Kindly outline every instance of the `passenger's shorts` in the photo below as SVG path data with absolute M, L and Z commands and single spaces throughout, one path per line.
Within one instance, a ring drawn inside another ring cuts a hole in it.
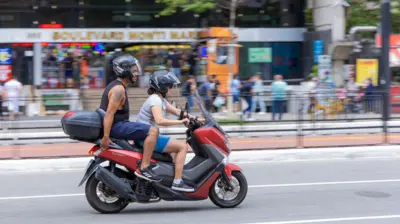
M 113 124 L 112 129 L 111 127 L 110 137 L 119 139 L 134 140 L 136 141 L 145 140 L 148 134 L 151 127 L 152 126 L 143 123 L 135 122 L 124 121 Z
M 167 136 L 159 135 L 158 137 L 154 151 L 160 153 L 164 152 L 165 149 L 171 137 Z M 144 142 L 143 140 L 136 141 L 135 139 L 135 145 L 136 145 L 141 148 L 143 148 Z

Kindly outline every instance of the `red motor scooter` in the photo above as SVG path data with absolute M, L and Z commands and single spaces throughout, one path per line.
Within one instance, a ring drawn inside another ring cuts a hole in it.
M 73 139 L 97 144 L 88 153 L 96 157 L 90 161 L 79 185 L 80 186 L 87 180 L 85 190 L 87 201 L 94 209 L 101 213 L 117 213 L 124 209 L 130 202 L 146 203 L 157 202 L 161 200 L 172 201 L 186 201 L 203 200 L 209 197 L 213 203 L 222 208 L 230 208 L 235 207 L 241 203 L 247 195 L 248 185 L 245 177 L 238 166 L 228 162 L 231 151 L 227 136 L 223 130 L 205 109 L 197 92 L 194 97 L 198 104 L 205 119 L 203 125 L 196 119 L 191 119 L 186 132 L 187 142 L 191 147 L 195 156 L 184 166 L 183 179 L 186 183 L 194 187 L 195 191 L 190 193 L 177 191 L 170 188 L 174 175 L 174 164 L 170 154 L 154 152 L 151 163 L 155 172 L 163 179 L 159 182 L 152 182 L 138 178 L 133 174 L 140 164 L 143 150 L 123 139 L 111 139 L 114 143 L 106 149 L 100 148 L 101 124 L 105 114 L 103 110 L 91 111 L 70 111 L 62 118 L 63 131 Z M 180 118 L 188 111 L 187 103 L 185 108 L 182 112 Z

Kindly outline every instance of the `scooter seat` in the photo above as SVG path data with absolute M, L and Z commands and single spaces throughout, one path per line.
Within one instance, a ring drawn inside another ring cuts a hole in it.
M 121 139 L 110 138 L 110 140 L 116 144 L 118 146 L 125 150 L 129 150 L 141 153 L 143 153 L 143 149 L 129 143 L 127 140 Z M 152 157 L 153 159 L 165 162 L 173 162 L 173 160 L 170 154 L 166 153 L 163 153 L 153 152 Z M 101 118 L 101 120 L 103 120 L 106 113 L 105 111 L 99 108 L 95 110 L 99 115 Z M 110 148 L 113 148 L 112 144 L 111 146 L 110 144 Z M 97 141 L 99 143 L 101 139 Z
M 143 148 L 138 147 L 135 145 L 130 144 L 127 140 L 118 139 L 110 138 L 110 140 L 120 147 L 125 150 L 129 150 L 141 153 L 143 153 Z M 173 160 L 170 154 L 168 153 L 163 153 L 153 152 L 152 157 L 154 159 L 159 161 L 168 162 L 173 162 Z

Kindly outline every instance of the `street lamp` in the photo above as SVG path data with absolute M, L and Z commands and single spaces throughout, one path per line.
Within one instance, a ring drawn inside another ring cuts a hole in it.
M 228 49 L 228 54 L 229 70 L 227 88 L 230 92 L 230 88 L 233 77 L 235 60 L 236 58 L 236 50 L 234 44 L 235 44 L 234 35 L 236 34 L 235 30 L 236 10 L 238 2 L 238 0 L 231 0 L 230 11 L 230 19 L 229 28 L 231 35 L 231 45 Z M 229 93 L 228 96 L 228 101 L 227 105 L 228 109 L 228 113 L 229 113 L 233 112 L 232 97 Z

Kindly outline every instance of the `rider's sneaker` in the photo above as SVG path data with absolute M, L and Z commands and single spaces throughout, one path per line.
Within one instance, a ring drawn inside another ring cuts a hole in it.
M 162 180 L 162 178 L 158 177 L 151 168 L 151 166 L 150 166 L 143 169 L 139 168 L 135 171 L 135 175 L 140 178 L 150 181 L 153 181 L 158 182 Z
M 184 183 L 184 181 L 180 181 L 180 183 L 179 184 L 173 183 L 171 188 L 174 190 L 186 192 L 194 192 L 195 190 L 195 189 L 191 187 Z

